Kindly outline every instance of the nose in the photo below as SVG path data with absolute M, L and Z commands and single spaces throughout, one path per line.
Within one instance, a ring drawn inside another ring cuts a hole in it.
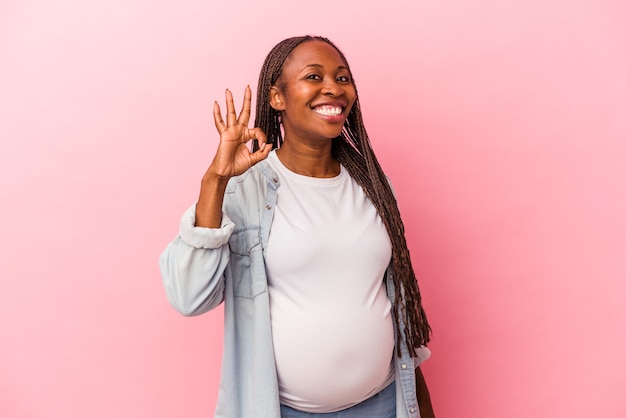
M 327 79 L 323 87 L 322 93 L 333 97 L 338 97 L 344 94 L 344 91 L 343 86 L 333 79 Z

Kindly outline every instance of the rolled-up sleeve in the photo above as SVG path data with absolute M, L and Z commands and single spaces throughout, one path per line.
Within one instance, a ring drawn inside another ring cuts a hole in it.
M 224 289 L 224 272 L 229 260 L 229 250 L 228 241 L 234 229 L 233 223 L 224 213 L 220 228 L 204 228 L 195 226 L 195 204 L 184 213 L 180 223 L 179 234 L 166 248 L 161 255 L 159 261 L 161 273 L 166 294 L 171 305 L 184 316 L 195 316 L 211 310 L 222 302 Z
M 427 347 L 422 345 L 415 350 L 414 365 L 414 367 L 417 367 L 425 361 L 429 359 L 431 355 L 431 350 Z

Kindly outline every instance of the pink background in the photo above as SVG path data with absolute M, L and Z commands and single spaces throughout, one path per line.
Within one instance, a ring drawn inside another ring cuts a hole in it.
M 211 119 L 212 100 L 222 100 L 225 86 L 234 90 L 238 103 L 247 82 L 255 87 L 263 57 L 278 40 L 301 33 L 323 34 L 334 40 L 348 56 L 358 83 L 365 120 L 379 158 L 396 187 L 415 264 L 434 331 L 432 359 L 424 366 L 439 418 L 626 417 L 626 302 L 626 4 L 622 0 L 568 1 L 363 1 L 261 2 L 130 0 L 1 0 L 0 7 L 0 270 L 3 282 L 0 309 L 0 416 L 9 418 L 158 417 L 211 417 L 216 398 L 222 338 L 221 309 L 194 319 L 180 317 L 166 302 L 156 261 L 162 249 L 174 237 L 181 212 L 196 198 L 200 179 L 218 140 Z

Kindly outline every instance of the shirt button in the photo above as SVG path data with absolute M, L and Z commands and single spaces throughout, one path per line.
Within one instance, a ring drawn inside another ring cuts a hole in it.
M 266 205 L 266 209 L 269 210 L 271 210 L 271 206 L 270 205 Z
M 413 407 L 412 407 L 409 409 L 410 413 L 414 413 L 415 412 L 415 408 Z
M 278 183 L 278 178 L 275 177 L 272 179 L 274 183 Z
M 407 366 L 404 362 L 402 365 L 401 363 L 401 368 L 404 369 L 408 368 L 407 367 Z

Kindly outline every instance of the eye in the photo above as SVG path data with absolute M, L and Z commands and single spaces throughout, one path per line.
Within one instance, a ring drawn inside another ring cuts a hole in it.
M 305 79 L 312 80 L 321 80 L 321 78 L 318 74 L 312 73 L 314 74 L 310 74 L 306 76 L 305 75 Z
M 336 78 L 337 82 L 344 83 L 350 83 L 351 81 L 350 77 L 345 75 L 341 75 L 343 76 L 339 76 Z

